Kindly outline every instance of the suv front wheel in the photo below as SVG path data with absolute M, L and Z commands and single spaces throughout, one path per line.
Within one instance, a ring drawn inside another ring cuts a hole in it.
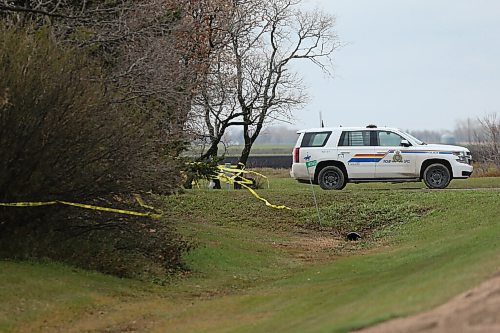
M 343 171 L 339 168 L 335 166 L 326 166 L 319 172 L 318 177 L 318 183 L 322 189 L 327 190 L 340 190 L 344 188 L 346 184 L 346 177 Z
M 423 178 L 424 182 L 428 188 L 433 189 L 443 189 L 447 187 L 451 181 L 451 177 L 449 169 L 444 165 L 439 163 L 435 163 L 428 166 L 425 170 L 423 174 Z

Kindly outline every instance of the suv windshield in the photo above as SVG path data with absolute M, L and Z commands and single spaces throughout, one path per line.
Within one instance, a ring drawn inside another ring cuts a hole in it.
M 426 143 L 405 132 L 403 132 L 404 134 L 405 135 L 411 139 L 416 143 L 419 145 L 426 145 Z

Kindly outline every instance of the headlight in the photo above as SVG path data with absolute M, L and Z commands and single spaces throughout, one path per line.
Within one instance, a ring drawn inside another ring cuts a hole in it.
M 468 164 L 468 162 L 467 155 L 465 151 L 460 151 L 458 152 L 453 152 L 454 155 L 457 156 L 457 161 L 461 163 L 465 163 Z

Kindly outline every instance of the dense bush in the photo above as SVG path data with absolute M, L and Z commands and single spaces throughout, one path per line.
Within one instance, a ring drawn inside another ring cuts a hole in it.
M 0 202 L 60 200 L 127 207 L 132 203 L 127 197 L 130 193 L 169 193 L 178 187 L 180 179 L 176 159 L 171 156 L 180 149 L 177 140 L 169 140 L 163 116 L 145 107 L 138 111 L 125 103 L 110 103 L 114 98 L 102 84 L 100 67 L 91 61 L 79 50 L 64 48 L 52 40 L 49 28 L 34 31 L 14 29 L 0 26 Z M 19 258 L 44 256 L 123 275 L 134 275 L 129 272 L 121 272 L 114 259 L 103 266 L 104 252 L 116 259 L 118 253 L 132 249 L 138 262 L 145 257 L 166 269 L 179 264 L 179 253 L 183 246 L 174 235 L 168 223 L 152 222 L 60 206 L 33 208 L 0 208 L 0 253 L 4 256 Z M 154 100 L 143 102 L 154 104 Z
M 114 96 L 106 96 L 105 90 L 99 81 L 99 68 L 90 62 L 76 50 L 63 51 L 51 41 L 48 33 L 43 31 L 32 34 L 5 29 L 0 34 L 0 89 L 6 100 L 1 107 L 0 120 L 0 146 L 2 158 L 0 162 L 0 198 L 4 201 L 53 199 L 84 200 L 112 192 L 125 192 L 141 190 L 170 191 L 176 183 L 169 173 L 155 176 L 157 171 L 172 171 L 169 161 L 159 156 L 158 127 L 153 115 L 143 111 L 135 113 L 124 104 L 114 104 L 107 102 Z

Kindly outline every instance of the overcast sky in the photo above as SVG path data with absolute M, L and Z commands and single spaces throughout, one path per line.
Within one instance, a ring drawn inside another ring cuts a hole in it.
M 336 29 L 341 41 L 348 44 L 336 53 L 334 79 L 327 78 L 311 65 L 301 64 L 297 67 L 304 77 L 309 88 L 310 102 L 304 109 L 296 112 L 295 128 L 318 127 L 320 110 L 326 126 L 366 125 L 371 123 L 408 129 L 452 129 L 457 119 L 475 118 L 490 112 L 500 112 L 500 0 L 305 0 L 310 8 L 318 7 L 336 16 Z

